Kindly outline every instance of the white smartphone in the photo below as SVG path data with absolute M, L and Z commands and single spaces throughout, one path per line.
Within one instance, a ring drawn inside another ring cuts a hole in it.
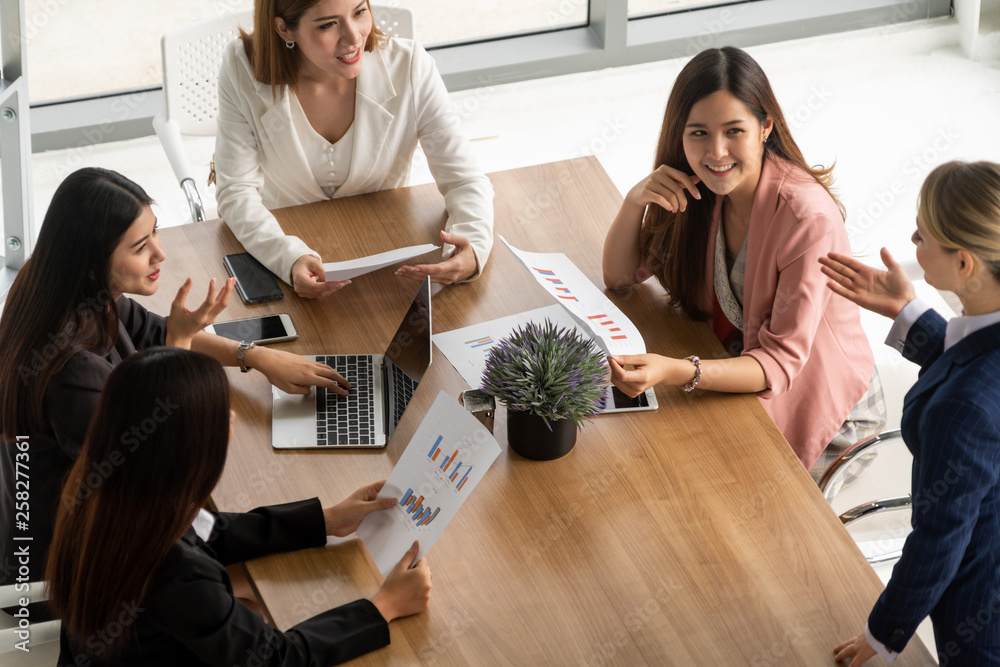
M 251 341 L 260 345 L 290 341 L 297 339 L 297 333 L 288 314 L 283 313 L 279 314 L 216 323 L 205 328 L 205 331 L 230 339 L 238 341 Z
M 612 385 L 607 386 L 607 396 L 606 407 L 602 414 L 621 412 L 656 410 L 658 409 L 658 403 L 655 393 L 654 388 L 651 388 L 633 398 L 628 396 Z

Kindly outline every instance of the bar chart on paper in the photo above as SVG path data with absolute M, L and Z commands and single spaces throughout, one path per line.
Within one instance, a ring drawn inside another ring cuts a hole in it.
M 617 306 L 582 273 L 579 268 L 562 253 L 536 253 L 524 251 L 513 247 L 501 236 L 500 238 L 544 288 L 591 333 L 608 354 L 645 354 L 645 344 L 638 330 Z
M 444 457 L 439 467 L 446 477 L 455 487 L 455 491 L 461 491 L 468 478 L 469 474 L 474 467 L 470 464 L 465 464 L 463 468 L 463 461 L 458 460 L 459 452 L 457 449 L 449 456 Z M 438 436 L 427 457 L 433 462 L 436 462 L 442 451 L 440 446 L 444 436 Z
M 517 328 L 531 322 L 542 325 L 548 320 L 560 327 L 580 330 L 588 339 L 592 334 L 579 324 L 567 310 L 557 304 L 497 319 L 448 332 L 433 334 L 432 339 L 462 376 L 471 388 L 481 387 L 481 379 L 486 367 L 486 360 L 497 342 L 507 337 Z
M 429 550 L 488 469 L 501 450 L 490 432 L 453 398 L 441 392 L 413 436 L 379 494 L 379 498 L 398 498 L 396 506 L 383 512 L 374 512 L 365 518 L 357 532 L 384 576 L 416 539 L 420 545 L 418 559 Z
M 423 496 L 417 497 L 413 490 L 408 488 L 399 503 L 400 506 L 413 522 L 415 526 L 421 527 L 430 524 L 438 515 L 441 509 L 423 505 Z

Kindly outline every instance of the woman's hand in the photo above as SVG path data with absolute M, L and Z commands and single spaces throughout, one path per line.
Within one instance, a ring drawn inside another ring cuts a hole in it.
M 172 303 L 166 333 L 166 345 L 190 350 L 192 338 L 206 327 L 214 322 L 216 318 L 227 306 L 235 284 L 235 278 L 229 278 L 216 296 L 215 291 L 215 279 L 211 280 L 205 301 L 195 311 L 186 309 L 185 302 L 194 281 L 189 276 L 179 289 Z
M 839 663 L 844 660 L 851 659 L 849 667 L 859 667 L 877 654 L 868 642 L 865 633 L 862 633 L 856 637 L 845 641 L 839 644 L 833 649 L 835 656 L 835 662 Z
M 257 346 L 246 352 L 245 361 L 247 365 L 265 375 L 271 384 L 284 392 L 292 394 L 307 394 L 312 386 L 324 387 L 340 395 L 347 395 L 351 383 L 328 365 L 309 360 L 300 355 L 261 346 Z
M 397 498 L 376 499 L 378 494 L 386 481 L 382 480 L 359 489 L 342 502 L 323 510 L 327 534 L 340 537 L 346 536 L 355 532 L 364 518 L 369 514 L 376 511 L 391 509 L 398 502 Z
M 642 180 L 631 189 L 626 196 L 626 202 L 638 207 L 644 208 L 649 204 L 656 204 L 671 212 L 685 211 L 687 204 L 686 190 L 696 199 L 701 199 L 701 194 L 696 186 L 701 181 L 697 175 L 688 175 L 676 169 L 662 164 L 648 176 Z
M 695 373 L 695 366 L 689 361 L 675 359 L 654 354 L 643 354 L 639 355 L 620 355 L 608 357 L 611 374 L 611 381 L 617 388 L 630 397 L 635 397 L 657 384 L 664 383 L 676 385 L 684 384 L 692 379 Z M 623 366 L 632 366 L 634 370 L 626 370 Z
M 291 269 L 292 287 L 299 296 L 305 298 L 322 298 L 330 295 L 351 283 L 351 280 L 331 282 L 326 282 L 326 273 L 321 259 L 314 255 L 303 255 L 296 260 Z
M 821 271 L 832 280 L 827 284 L 831 290 L 864 308 L 885 316 L 893 320 L 905 306 L 915 298 L 915 292 L 912 284 L 902 267 L 896 262 L 886 248 L 881 248 L 881 258 L 888 271 L 883 271 L 870 267 L 851 257 L 835 253 L 820 258 Z
M 413 565 L 419 547 L 418 542 L 414 543 L 388 575 L 379 590 L 371 600 L 387 622 L 402 617 L 418 613 L 427 609 L 429 605 L 431 584 L 431 573 L 425 558 Z
M 477 268 L 477 259 L 470 242 L 467 237 L 440 231 L 441 237 L 444 242 L 455 246 L 455 253 L 448 259 L 436 264 L 426 264 L 410 266 L 402 266 L 396 271 L 396 275 L 403 276 L 421 282 L 428 275 L 433 283 L 450 284 L 468 279 L 475 275 Z

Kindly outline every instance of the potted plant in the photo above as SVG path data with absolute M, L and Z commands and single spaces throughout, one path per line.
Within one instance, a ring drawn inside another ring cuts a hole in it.
M 566 455 L 575 444 L 577 429 L 582 427 L 583 420 L 602 412 L 606 398 L 606 364 L 604 354 L 592 340 L 573 329 L 560 328 L 547 319 L 544 326 L 529 322 L 493 347 L 487 359 L 482 381 L 483 389 L 507 406 L 508 443 L 515 452 L 527 458 L 539 460 L 550 460 Z

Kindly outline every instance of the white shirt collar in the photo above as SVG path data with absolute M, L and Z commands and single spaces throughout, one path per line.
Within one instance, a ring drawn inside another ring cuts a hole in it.
M 195 532 L 203 541 L 208 542 L 211 533 L 217 518 L 212 514 L 204 509 L 200 509 L 198 514 L 192 522 L 192 526 Z
M 1000 323 L 1000 310 L 995 312 L 973 316 L 961 316 L 953 318 L 947 322 L 944 346 L 944 351 L 948 349 L 976 331 L 980 330 L 997 323 Z

